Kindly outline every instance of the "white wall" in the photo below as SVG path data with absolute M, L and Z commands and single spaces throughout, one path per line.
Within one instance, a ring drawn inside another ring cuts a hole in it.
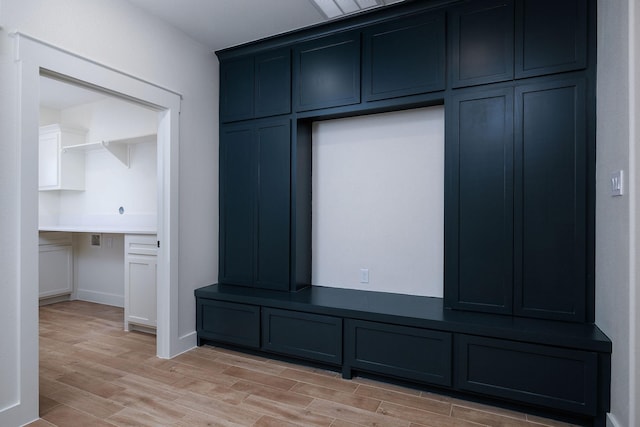
M 102 234 L 101 247 L 91 246 L 91 233 L 73 233 L 74 268 L 74 294 L 77 299 L 120 307 L 124 307 L 124 234 Z
M 638 50 L 638 35 L 633 33 L 633 28 L 639 22 L 634 11 L 634 0 L 613 1 L 598 0 L 597 45 L 598 52 L 597 121 L 596 246 L 596 323 L 613 341 L 611 397 L 611 411 L 607 424 L 622 427 L 638 425 L 638 410 L 640 403 L 635 379 L 638 375 L 638 367 L 635 332 L 638 312 L 637 289 L 636 255 L 638 244 L 637 216 L 640 212 L 636 193 L 638 156 L 635 122 L 638 118 L 637 105 L 637 67 L 633 60 Z M 609 173 L 620 169 L 626 172 L 626 194 L 622 197 L 610 197 L 609 192 Z
M 104 149 L 85 152 L 85 191 L 47 191 L 39 193 L 40 225 L 111 225 L 155 227 L 157 222 L 157 146 L 155 134 L 157 130 L 157 112 L 116 98 L 107 98 L 100 101 L 65 109 L 57 112 L 58 123 L 70 127 L 88 130 L 86 142 L 105 141 L 148 135 L 138 143 L 130 145 L 130 161 L 128 167 Z M 56 118 L 55 110 L 40 108 L 41 123 Z M 126 210 L 123 215 L 118 214 L 121 206 Z
M 312 167 L 312 284 L 325 286 L 439 297 L 443 294 L 444 226 L 444 106 L 410 110 L 313 123 Z M 369 283 L 360 283 L 360 269 L 369 269 Z
M 208 49 L 123 0 L 1 0 L 0 11 L 0 141 L 0 232 L 3 237 L 0 247 L 1 284 L 0 291 L 0 372 L 0 425 L 9 427 L 25 423 L 37 417 L 37 321 L 36 317 L 37 289 L 24 290 L 19 287 L 28 266 L 37 265 L 37 218 L 33 219 L 33 230 L 21 230 L 21 225 L 30 223 L 33 212 L 22 211 L 32 206 L 21 201 L 21 188 L 37 187 L 35 180 L 20 183 L 15 180 L 20 175 L 21 153 L 36 158 L 36 150 L 23 145 L 17 116 L 19 77 L 19 65 L 13 61 L 13 43 L 7 32 L 17 30 L 84 57 L 183 94 L 180 121 L 179 189 L 180 211 L 179 272 L 178 315 L 170 320 L 178 336 L 187 336 L 195 331 L 195 304 L 193 293 L 195 288 L 215 282 L 217 276 L 218 188 L 217 164 L 218 160 L 218 61 Z M 33 233 L 28 241 L 20 241 L 21 233 Z

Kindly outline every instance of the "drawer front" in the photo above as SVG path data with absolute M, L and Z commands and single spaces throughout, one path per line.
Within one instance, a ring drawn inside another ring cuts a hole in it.
M 125 251 L 127 255 L 135 254 L 140 255 L 144 255 L 157 256 L 157 247 L 158 249 L 157 236 L 155 235 L 134 235 L 127 234 L 125 237 Z
M 381 323 L 356 320 L 347 320 L 345 331 L 346 336 L 345 347 L 345 356 L 349 365 L 354 368 L 359 368 L 372 372 L 390 375 L 415 381 L 447 386 L 451 386 L 451 357 L 452 339 L 449 333 Z
M 462 389 L 536 405 L 542 405 L 568 411 L 595 416 L 597 408 L 597 353 L 558 348 L 464 335 L 456 336 L 456 386 Z
M 197 329 L 198 337 L 205 339 L 212 340 L 254 348 L 260 348 L 260 307 L 251 305 L 241 304 L 197 298 Z
M 269 308 L 262 308 L 262 348 L 267 351 L 338 365 L 342 364 L 342 319 L 328 316 Z

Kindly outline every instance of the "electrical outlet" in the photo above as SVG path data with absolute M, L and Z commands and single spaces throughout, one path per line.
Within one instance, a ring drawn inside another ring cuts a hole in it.
M 364 269 L 360 269 L 360 283 L 368 283 L 369 281 L 369 269 L 362 268 Z
M 93 247 L 101 247 L 102 234 L 91 234 L 90 237 L 90 245 Z

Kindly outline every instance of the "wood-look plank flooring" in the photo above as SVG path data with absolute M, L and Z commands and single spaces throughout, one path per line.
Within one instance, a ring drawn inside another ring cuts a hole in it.
M 306 367 L 209 346 L 198 347 L 169 361 L 155 358 L 155 337 L 147 334 L 123 331 L 123 309 L 79 301 L 71 301 L 40 307 L 40 420 L 30 423 L 31 427 L 142 426 L 171 426 L 178 427 L 223 426 L 289 427 L 298 426 L 355 427 L 361 426 L 408 427 L 476 427 L 480 426 L 511 427 L 569 426 L 563 423 L 529 415 L 366 379 L 343 380 L 339 373 Z

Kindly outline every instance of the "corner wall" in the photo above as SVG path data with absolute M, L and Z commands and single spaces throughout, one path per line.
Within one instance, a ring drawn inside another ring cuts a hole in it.
M 0 331 L 0 425 L 10 427 L 25 424 L 37 418 L 38 387 L 37 382 L 37 320 L 32 314 L 37 312 L 37 287 L 21 301 L 23 274 L 27 265 L 37 265 L 37 229 L 21 231 L 21 204 L 22 184 L 14 178 L 20 175 L 21 152 L 30 154 L 36 150 L 24 150 L 17 114 L 20 105 L 16 91 L 19 73 L 18 66 L 13 60 L 13 44 L 8 31 L 19 31 L 78 55 L 183 94 L 180 118 L 180 167 L 179 188 L 180 216 L 178 316 L 172 322 L 179 337 L 188 336 L 195 331 L 194 289 L 214 282 L 217 276 L 217 260 L 218 219 L 218 176 L 217 172 L 218 144 L 218 61 L 206 47 L 122 0 L 0 0 L 0 141 L 0 232 L 3 238 L 0 244 L 0 321 L 3 326 Z M 28 319 L 18 309 L 25 304 L 30 307 Z M 22 231 L 33 237 L 27 241 L 20 241 Z M 27 188 L 38 184 L 29 182 Z
M 634 345 L 637 310 L 636 287 L 636 250 L 638 238 L 637 221 L 636 171 L 638 165 L 636 144 L 635 121 L 637 115 L 635 108 L 637 95 L 634 57 L 637 50 L 637 37 L 634 33 L 634 0 L 613 1 L 598 0 L 598 25 L 597 46 L 598 56 L 597 79 L 597 118 L 596 225 L 596 324 L 613 340 L 611 398 L 611 411 L 607 421 L 609 425 L 623 427 L 637 425 L 637 411 L 640 404 L 637 400 L 635 378 L 638 374 Z M 616 170 L 623 170 L 625 174 L 625 195 L 621 197 L 610 197 L 609 175 Z

